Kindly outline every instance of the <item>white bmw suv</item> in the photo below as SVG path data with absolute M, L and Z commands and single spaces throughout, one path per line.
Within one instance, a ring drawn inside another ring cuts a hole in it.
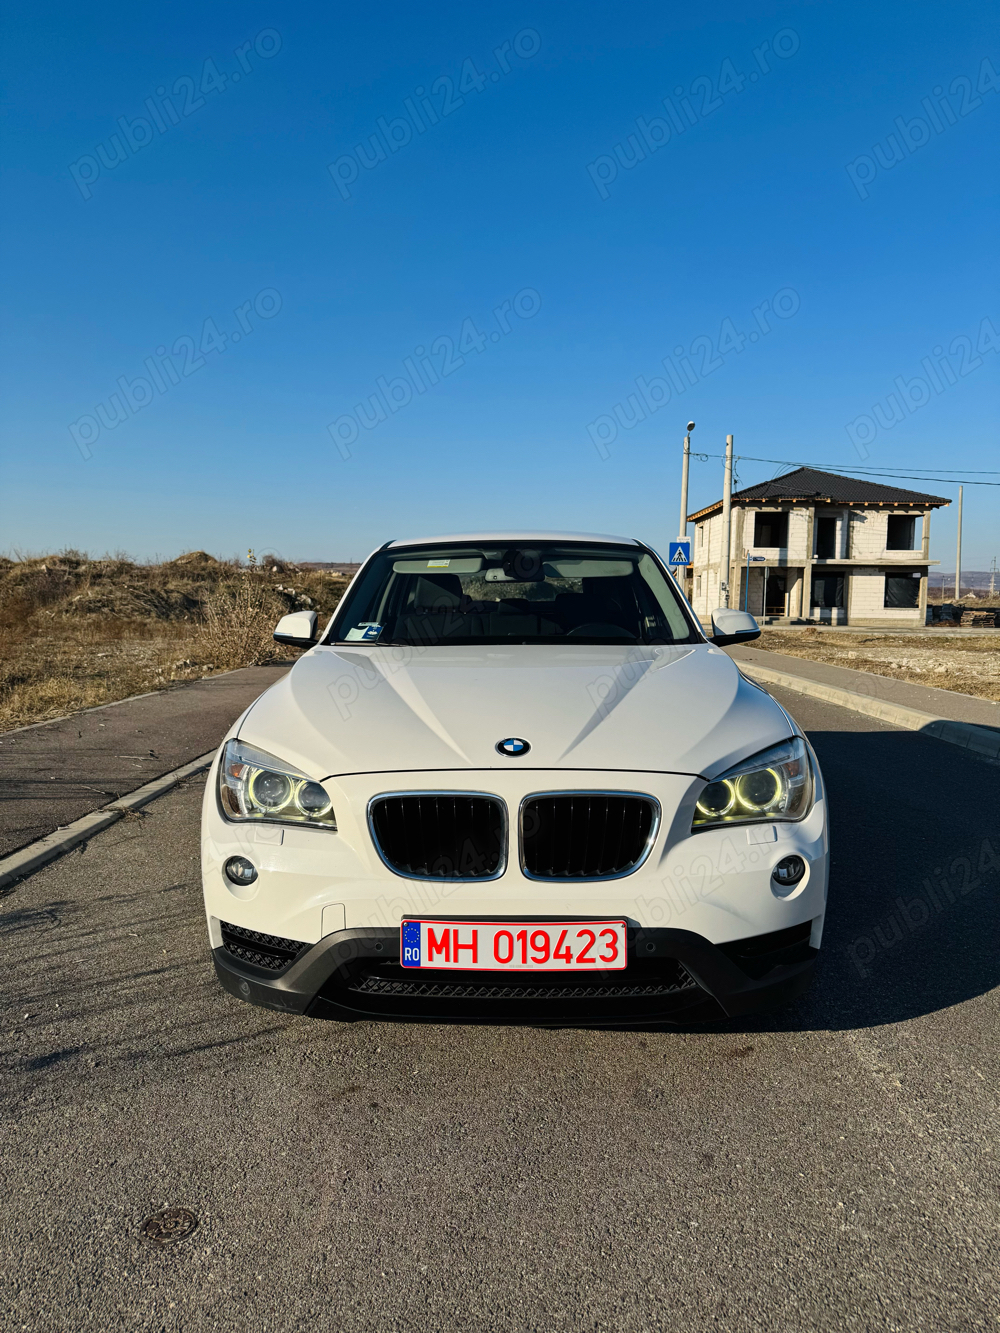
M 322 634 L 311 611 L 283 617 L 274 637 L 309 650 L 235 722 L 212 767 L 203 809 L 203 878 L 211 946 L 220 982 L 234 995 L 269 1008 L 319 1017 L 606 1023 L 703 1020 L 744 1015 L 788 1001 L 808 985 L 821 939 L 828 879 L 827 801 L 815 756 L 796 725 L 774 699 L 742 674 L 720 645 L 758 637 L 756 622 L 742 612 L 717 611 L 709 639 L 657 555 L 637 540 L 589 535 L 513 532 L 389 542 L 366 560 Z

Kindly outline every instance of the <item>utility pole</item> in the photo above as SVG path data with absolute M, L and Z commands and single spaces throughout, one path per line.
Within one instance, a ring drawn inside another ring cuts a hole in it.
M 990 581 L 989 596 L 992 601 L 995 591 L 995 583 L 997 571 L 997 558 L 995 555 L 992 560 L 990 571 Z
M 961 597 L 961 586 L 962 534 L 963 486 L 959 484 L 958 493 L 957 531 L 956 571 L 955 578 L 955 600 L 959 601 Z
M 733 456 L 733 444 L 734 438 L 731 434 L 726 436 L 726 448 L 724 470 L 723 511 L 722 515 L 723 523 L 720 590 L 723 606 L 728 607 L 729 603 L 730 558 L 731 554 L 731 507 Z
M 686 539 L 688 528 L 687 510 L 688 504 L 688 491 L 690 452 L 690 435 L 695 427 L 695 421 L 687 424 L 687 432 L 684 439 L 682 469 L 680 509 L 680 517 L 678 533 L 680 539 Z

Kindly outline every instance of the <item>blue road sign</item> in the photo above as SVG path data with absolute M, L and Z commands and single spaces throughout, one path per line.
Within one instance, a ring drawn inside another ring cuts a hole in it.
M 669 542 L 669 551 L 668 564 L 673 567 L 680 566 L 688 566 L 692 563 L 691 558 L 691 541 L 687 539 Z

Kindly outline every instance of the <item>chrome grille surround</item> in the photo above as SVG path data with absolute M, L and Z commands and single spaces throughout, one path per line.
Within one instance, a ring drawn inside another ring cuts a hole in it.
M 509 835 L 507 804 L 496 794 L 477 791 L 431 790 L 383 791 L 370 798 L 367 807 L 367 821 L 370 836 L 377 853 L 385 866 L 393 873 L 405 878 L 435 882 L 439 881 L 472 883 L 487 882 L 501 877 L 506 870 Z M 399 858 L 394 858 L 383 844 L 385 831 L 381 840 L 375 826 L 379 807 L 385 806 L 390 802 L 413 801 L 481 801 L 494 808 L 497 818 L 496 831 L 498 835 L 497 864 L 488 874 L 430 874 L 402 868 Z

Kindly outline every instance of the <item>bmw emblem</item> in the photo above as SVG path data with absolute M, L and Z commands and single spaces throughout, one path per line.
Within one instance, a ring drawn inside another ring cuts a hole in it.
M 528 742 L 520 738 L 511 737 L 499 741 L 495 747 L 497 752 L 507 757 L 520 757 L 528 753 L 531 747 Z

